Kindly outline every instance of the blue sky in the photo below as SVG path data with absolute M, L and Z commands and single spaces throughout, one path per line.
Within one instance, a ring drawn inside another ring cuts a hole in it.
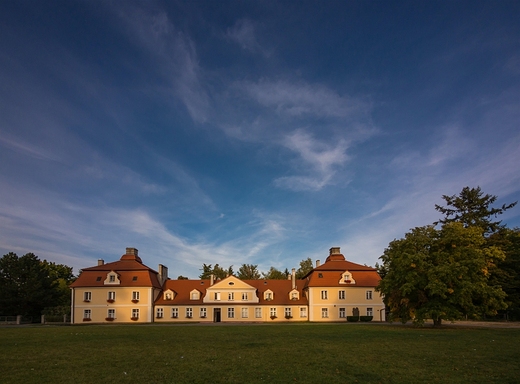
M 258 264 L 260 269 L 297 267 L 302 258 L 325 259 L 331 246 L 340 246 L 348 260 L 373 266 L 391 240 L 402 237 L 411 228 L 428 224 L 441 217 L 434 209 L 443 194 L 454 195 L 466 186 L 481 186 L 484 192 L 499 196 L 499 204 L 520 200 L 520 3 L 516 1 L 312 1 L 172 1 L 164 2 L 142 1 L 0 1 L 0 252 L 35 253 L 41 258 L 73 266 L 75 271 L 95 264 L 98 257 L 113 262 L 129 247 L 137 247 L 146 265 L 156 268 L 159 262 L 168 266 L 172 277 L 183 275 L 196 278 L 203 263 L 238 267 L 243 263 Z M 500 217 L 510 226 L 520 226 L 519 207 Z

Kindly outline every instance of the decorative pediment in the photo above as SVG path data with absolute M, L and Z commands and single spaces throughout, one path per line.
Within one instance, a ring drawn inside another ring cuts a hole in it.
M 232 289 L 234 290 L 255 289 L 254 287 L 246 283 L 234 276 L 229 276 L 221 280 L 220 280 L 207 289 L 216 290 L 214 289 L 223 290 L 228 290 Z
M 347 271 L 343 272 L 340 279 L 339 284 L 345 285 L 349 285 L 356 284 L 356 282 L 353 277 L 351 272 Z
M 107 275 L 107 276 L 104 282 L 105 285 L 120 285 L 120 281 L 119 276 L 115 271 L 110 271 Z
M 206 293 L 203 299 L 203 303 L 214 302 L 238 301 L 245 302 L 256 303 L 260 302 L 256 293 L 256 288 L 248 284 L 234 276 L 229 276 L 224 279 L 217 282 L 206 289 Z

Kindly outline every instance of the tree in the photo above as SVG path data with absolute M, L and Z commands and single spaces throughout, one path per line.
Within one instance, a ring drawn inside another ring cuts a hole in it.
M 237 277 L 240 279 L 245 280 L 255 280 L 260 279 L 261 275 L 258 269 L 258 265 L 248 264 L 242 264 L 238 271 Z
M 188 280 L 188 277 L 182 276 L 184 275 L 179 275 L 177 278 L 177 280 Z
M 487 244 L 480 227 L 466 227 L 461 223 L 446 223 L 439 231 L 432 226 L 419 227 L 406 234 L 404 239 L 392 241 L 381 257 L 382 267 L 386 273 L 376 289 L 385 296 L 385 303 L 390 310 L 392 317 L 400 318 L 404 322 L 411 320 L 420 325 L 426 319 L 433 319 L 435 325 L 440 325 L 443 320 L 456 320 L 465 317 L 478 318 L 484 315 L 495 315 L 497 311 L 506 307 L 504 300 L 505 294 L 500 287 L 489 284 L 490 271 L 498 260 L 504 260 L 504 252 L 497 247 Z
M 39 316 L 44 308 L 49 307 L 63 306 L 70 302 L 70 292 L 67 287 L 72 280 L 72 268 L 62 265 L 39 260 L 32 252 L 20 257 L 11 252 L 3 256 L 0 260 L 0 315 L 16 315 Z M 67 291 L 67 297 L 64 296 Z
M 300 262 L 300 266 L 297 270 L 296 273 L 296 277 L 297 279 L 301 279 L 305 276 L 311 271 L 313 270 L 313 263 L 311 258 L 306 258 L 308 259 L 303 260 Z
M 517 202 L 502 205 L 500 208 L 494 208 L 490 206 L 497 200 L 497 196 L 487 194 L 484 195 L 480 187 L 474 188 L 464 187 L 459 194 L 450 196 L 444 195 L 442 197 L 446 202 L 446 207 L 435 204 L 435 209 L 446 216 L 434 224 L 444 224 L 452 222 L 461 222 L 465 227 L 476 226 L 482 228 L 485 234 L 491 234 L 502 228 L 501 221 L 493 221 L 492 218 L 502 214 L 507 210 L 515 206 Z
M 211 275 L 213 275 L 215 279 L 223 279 L 231 274 L 233 274 L 233 270 L 231 265 L 227 270 L 225 270 L 217 264 L 216 263 L 214 267 L 213 268 L 211 264 L 207 265 L 208 264 L 203 264 L 202 272 L 199 276 L 200 279 L 210 279 Z
M 270 280 L 282 280 L 287 279 L 287 275 L 283 272 L 271 266 L 268 272 L 266 273 L 263 272 L 262 275 L 263 279 Z

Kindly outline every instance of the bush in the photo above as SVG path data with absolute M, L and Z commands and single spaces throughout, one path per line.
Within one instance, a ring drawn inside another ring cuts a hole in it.
M 368 322 L 372 321 L 373 317 L 374 316 L 360 316 L 360 321 L 363 322 Z
M 347 316 L 347 321 L 350 322 L 358 322 L 360 318 L 359 316 Z

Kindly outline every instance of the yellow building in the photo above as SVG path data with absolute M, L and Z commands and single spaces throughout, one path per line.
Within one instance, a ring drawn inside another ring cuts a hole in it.
M 319 264 L 302 279 L 296 279 L 294 268 L 288 280 L 241 280 L 232 275 L 220 280 L 172 280 L 168 279 L 166 267 L 159 265 L 159 273 L 142 264 L 135 248 L 127 248 L 127 252 L 116 262 L 105 264 L 101 261 L 94 267 L 84 269 L 72 286 L 72 323 L 96 322 L 244 322 L 345 321 L 348 315 L 372 316 L 376 320 L 384 321 L 384 305 L 381 296 L 375 290 L 380 278 L 375 269 L 346 261 L 339 248 L 331 248 L 325 264 Z

